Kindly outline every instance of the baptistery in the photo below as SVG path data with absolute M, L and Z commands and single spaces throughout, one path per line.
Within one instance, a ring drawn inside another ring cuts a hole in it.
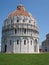
M 2 33 L 1 46 L 1 52 L 14 53 L 39 53 L 39 31 L 36 20 L 34 20 L 36 19 L 32 16 L 33 15 L 26 11 L 26 10 L 22 4 L 18 5 L 16 10 L 8 15 L 4 21 L 2 28 Z

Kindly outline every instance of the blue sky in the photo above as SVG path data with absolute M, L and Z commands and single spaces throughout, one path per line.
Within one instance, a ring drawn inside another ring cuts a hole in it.
M 43 40 L 45 40 L 47 32 L 48 34 L 49 32 L 49 0 L 0 0 L 0 43 L 1 41 L 2 31 L 2 27 L 4 20 L 9 14 L 15 10 L 16 10 L 18 4 L 19 5 L 21 2 L 23 4 L 27 11 L 28 11 L 33 15 L 31 16 L 35 16 L 34 17 L 37 21 L 37 23 L 39 27 L 39 40 L 40 44 Z

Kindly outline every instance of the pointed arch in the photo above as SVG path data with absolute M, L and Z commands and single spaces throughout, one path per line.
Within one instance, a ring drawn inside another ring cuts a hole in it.
M 34 52 L 37 52 L 37 45 L 38 43 L 36 38 L 34 41 Z

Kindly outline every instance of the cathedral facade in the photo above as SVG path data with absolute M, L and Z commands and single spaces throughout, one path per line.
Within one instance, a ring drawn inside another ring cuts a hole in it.
M 1 52 L 14 53 L 39 53 L 39 31 L 36 20 L 34 18 L 31 14 L 27 12 L 23 5 L 18 5 L 17 8 L 17 10 L 16 10 L 9 15 L 4 21 L 2 28 L 2 37 L 1 48 Z
M 49 52 L 49 32 L 46 36 L 46 41 L 45 39 L 42 43 L 42 52 Z

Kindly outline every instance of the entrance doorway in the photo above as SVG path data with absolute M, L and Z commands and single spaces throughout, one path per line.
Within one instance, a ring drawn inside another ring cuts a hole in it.
M 7 49 L 7 45 L 5 45 L 5 51 L 4 51 L 5 53 Z

